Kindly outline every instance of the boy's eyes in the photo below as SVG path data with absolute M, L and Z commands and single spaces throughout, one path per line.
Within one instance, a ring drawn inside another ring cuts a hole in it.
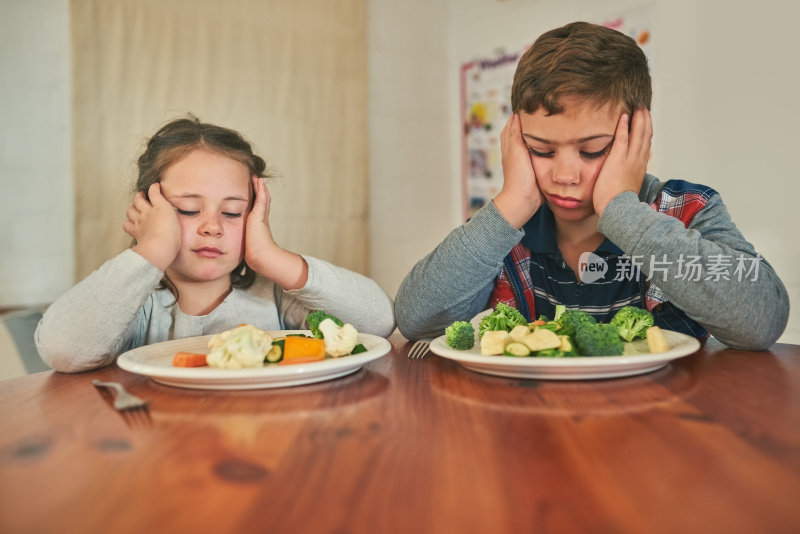
M 588 159 L 594 159 L 599 158 L 605 155 L 607 151 L 607 147 L 597 152 L 581 152 L 581 156 L 584 157 Z
M 532 147 L 529 147 L 529 149 L 530 153 L 537 157 L 548 158 L 553 157 L 554 152 L 541 152 L 536 150 Z

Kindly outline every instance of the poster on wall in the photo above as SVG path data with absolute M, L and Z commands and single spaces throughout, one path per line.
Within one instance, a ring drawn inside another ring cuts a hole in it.
M 462 185 L 463 219 L 468 219 L 501 190 L 503 182 L 500 145 L 500 134 L 511 113 L 510 98 L 513 75 L 520 57 L 530 45 L 513 52 L 497 53 L 462 64 L 460 72 L 462 141 Z M 652 56 L 652 6 L 646 5 L 602 18 L 594 22 L 617 30 L 633 38 L 644 51 L 653 73 Z
M 462 65 L 461 72 L 461 112 L 463 132 L 462 141 L 462 164 L 464 219 L 471 217 L 478 209 L 493 198 L 500 191 L 503 181 L 500 153 L 500 134 L 511 112 L 511 86 L 515 69 L 521 52 L 502 54 L 473 61 Z

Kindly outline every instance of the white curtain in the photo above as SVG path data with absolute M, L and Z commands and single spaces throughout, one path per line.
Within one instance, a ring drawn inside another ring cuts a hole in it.
M 366 35 L 366 0 L 71 0 L 73 58 L 73 127 L 76 185 L 76 275 L 79 280 L 131 243 L 121 227 L 136 176 L 135 162 L 147 138 L 166 122 L 192 112 L 202 120 L 239 130 L 281 176 L 269 185 L 273 197 L 270 221 L 276 239 L 283 248 L 310 254 L 367 275 L 368 241 Z

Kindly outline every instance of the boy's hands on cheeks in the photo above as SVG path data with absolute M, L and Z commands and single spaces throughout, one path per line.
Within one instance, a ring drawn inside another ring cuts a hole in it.
M 513 113 L 501 133 L 501 147 L 504 181 L 502 189 L 494 199 L 494 203 L 500 213 L 514 228 L 519 229 L 529 220 L 542 204 L 542 195 L 538 185 L 531 160 L 531 155 L 528 147 L 522 138 L 521 123 L 518 113 Z
M 646 107 L 634 111 L 630 131 L 628 129 L 628 114 L 624 113 L 620 118 L 616 127 L 614 140 L 609 154 L 603 165 L 595 183 L 593 194 L 593 203 L 596 214 L 600 216 L 609 202 L 616 196 L 625 191 L 632 191 L 638 195 L 646 172 L 649 159 L 653 131 L 651 113 Z
M 159 183 L 154 183 L 149 187 L 147 196 L 142 192 L 137 193 L 132 204 L 126 211 L 126 220 L 123 224 L 123 230 L 137 241 L 133 249 L 160 270 L 164 271 L 171 265 L 177 256 L 182 242 L 181 229 L 174 206 L 161 194 L 161 188 Z
M 298 289 L 303 287 L 306 283 L 308 275 L 308 266 L 305 260 L 298 254 L 283 249 L 277 245 L 273 238 L 269 224 L 269 215 L 271 198 L 263 179 L 253 176 L 252 180 L 255 197 L 253 207 L 247 217 L 245 232 L 245 260 L 249 266 L 264 277 L 272 280 L 285 289 Z

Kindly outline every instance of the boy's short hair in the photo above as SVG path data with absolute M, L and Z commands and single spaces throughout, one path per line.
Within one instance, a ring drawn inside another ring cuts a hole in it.
M 621 32 L 599 25 L 583 22 L 574 22 L 542 34 L 520 59 L 514 75 L 511 98 L 513 112 L 535 113 L 541 107 L 549 114 L 557 114 L 563 111 L 559 101 L 566 96 L 583 97 L 602 105 L 612 102 L 621 102 L 628 112 L 644 107 L 650 108 L 652 93 L 651 80 L 646 55 L 634 40 Z

